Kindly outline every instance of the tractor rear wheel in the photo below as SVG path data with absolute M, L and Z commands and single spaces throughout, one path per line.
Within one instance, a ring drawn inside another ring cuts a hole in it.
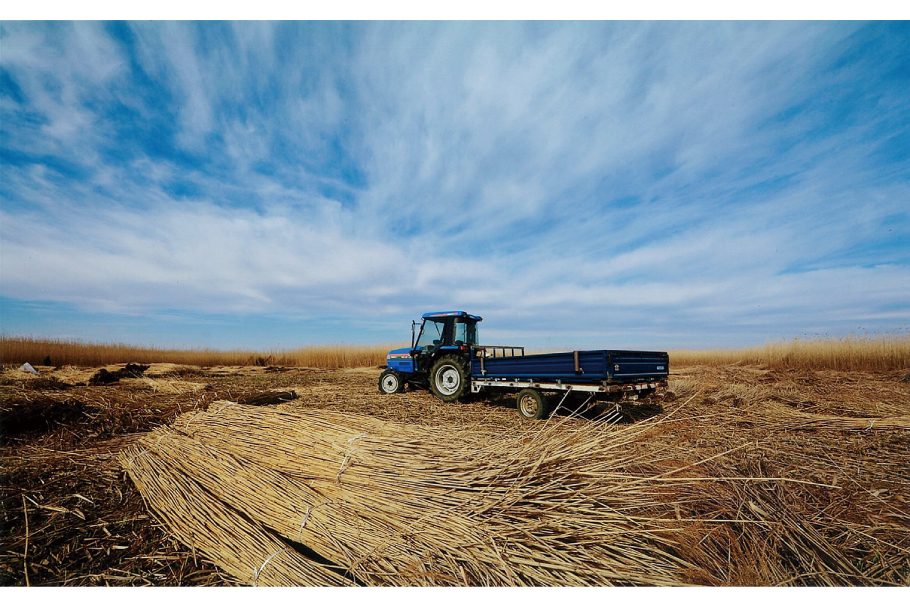
M 454 402 L 463 396 L 467 391 L 469 384 L 468 374 L 464 364 L 459 358 L 452 356 L 443 356 L 432 366 L 429 375 L 430 388 L 434 395 L 444 402 Z
M 378 383 L 380 391 L 387 394 L 399 393 L 404 390 L 404 379 L 398 371 L 391 369 L 386 369 L 380 374 Z

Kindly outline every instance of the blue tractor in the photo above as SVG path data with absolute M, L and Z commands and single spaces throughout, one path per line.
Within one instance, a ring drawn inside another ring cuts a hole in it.
M 423 313 L 419 332 L 415 331 L 417 322 L 412 322 L 412 347 L 391 350 L 388 355 L 388 366 L 379 377 L 379 388 L 381 392 L 390 394 L 403 391 L 406 383 L 428 388 L 443 402 L 453 402 L 466 394 L 470 388 L 470 365 L 472 348 L 478 345 L 477 323 L 483 318 L 461 311 Z
M 550 395 L 562 395 L 558 408 L 573 394 L 586 398 L 584 406 L 602 400 L 637 400 L 668 387 L 669 357 L 667 352 L 624 350 L 580 350 L 525 355 L 524 347 L 479 345 L 477 325 L 483 318 L 461 311 L 424 313 L 419 332 L 415 331 L 417 322 L 412 322 L 411 346 L 389 351 L 387 368 L 379 376 L 379 390 L 389 395 L 403 391 L 406 384 L 427 388 L 443 402 L 453 402 L 467 395 L 482 392 L 518 392 L 516 403 L 519 413 L 527 419 L 543 419 L 551 410 Z

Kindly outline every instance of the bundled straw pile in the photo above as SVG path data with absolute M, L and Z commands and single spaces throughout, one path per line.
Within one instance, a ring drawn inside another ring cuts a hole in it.
M 812 413 L 782 409 L 780 418 L 785 428 L 795 430 L 849 430 L 866 431 L 874 429 L 905 430 L 910 429 L 910 415 L 887 417 L 877 417 L 863 418 Z
M 150 433 L 121 455 L 122 464 L 150 507 L 183 544 L 195 548 L 239 583 L 266 585 L 706 585 L 905 584 L 910 568 L 905 496 L 887 493 L 906 476 L 902 471 L 874 497 L 851 486 L 864 480 L 853 473 L 847 482 L 835 481 L 831 472 L 848 473 L 823 447 L 808 449 L 795 434 L 789 447 L 806 469 L 775 461 L 770 445 L 743 438 L 721 442 L 712 450 L 685 448 L 687 432 L 711 438 L 709 430 L 676 413 L 690 406 L 695 395 L 663 418 L 617 428 L 609 423 L 558 418 L 503 435 L 452 422 L 433 427 L 394 423 L 362 415 L 325 410 L 255 407 L 220 401 Z M 730 419 L 712 432 L 728 435 L 735 426 Z M 890 439 L 901 449 L 902 435 Z
M 586 423 L 578 429 L 539 428 L 523 436 L 504 438 L 383 422 L 369 417 L 323 411 L 289 412 L 218 402 L 206 412 L 183 415 L 170 427 L 156 430 L 122 455 L 122 462 L 149 505 L 183 542 L 196 548 L 240 582 L 262 585 L 533 585 L 678 584 L 689 564 L 677 555 L 673 537 L 679 524 L 656 467 L 631 449 L 635 432 L 612 432 L 608 424 Z

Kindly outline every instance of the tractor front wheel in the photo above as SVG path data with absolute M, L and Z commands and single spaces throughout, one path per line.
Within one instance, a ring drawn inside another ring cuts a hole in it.
M 404 381 L 401 374 L 397 371 L 392 369 L 385 369 L 379 377 L 379 390 L 383 393 L 390 394 L 399 393 L 404 390 Z
M 434 395 L 444 402 L 453 402 L 464 396 L 468 388 L 469 380 L 467 371 L 461 360 L 452 356 L 443 356 L 431 368 L 429 376 L 430 382 L 430 388 Z

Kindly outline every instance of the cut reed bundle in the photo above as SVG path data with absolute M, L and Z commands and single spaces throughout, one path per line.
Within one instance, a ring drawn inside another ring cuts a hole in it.
M 893 417 L 877 418 L 863 418 L 817 414 L 811 414 L 795 411 L 790 411 L 782 416 L 783 425 L 786 429 L 795 430 L 841 430 L 866 431 L 875 429 L 882 430 L 910 430 L 910 415 Z
M 208 412 L 182 416 L 171 427 L 157 430 L 123 455 L 124 465 L 153 510 L 180 536 L 242 582 L 272 553 L 285 550 L 264 568 L 258 583 L 324 584 L 350 582 L 374 585 L 526 585 L 679 584 L 682 570 L 693 566 L 675 555 L 674 533 L 680 527 L 664 494 L 672 481 L 648 478 L 654 464 L 626 447 L 635 439 L 591 423 L 579 431 L 533 433 L 493 442 L 493 437 L 380 422 L 372 418 L 318 411 L 301 414 L 215 403 Z M 309 570 L 298 561 L 308 557 Z
M 798 396 L 789 397 L 784 394 L 774 394 L 762 402 L 760 409 L 744 417 L 751 417 L 755 423 L 774 426 L 787 430 L 826 430 L 839 431 L 902 430 L 910 430 L 910 415 L 887 415 L 887 413 L 910 409 L 910 404 L 906 405 L 871 402 L 865 402 L 857 397 L 851 402 L 830 404 L 828 408 L 835 408 L 835 411 L 857 412 L 862 416 L 825 413 L 797 409 L 808 401 Z M 813 407 L 820 406 L 814 403 Z

